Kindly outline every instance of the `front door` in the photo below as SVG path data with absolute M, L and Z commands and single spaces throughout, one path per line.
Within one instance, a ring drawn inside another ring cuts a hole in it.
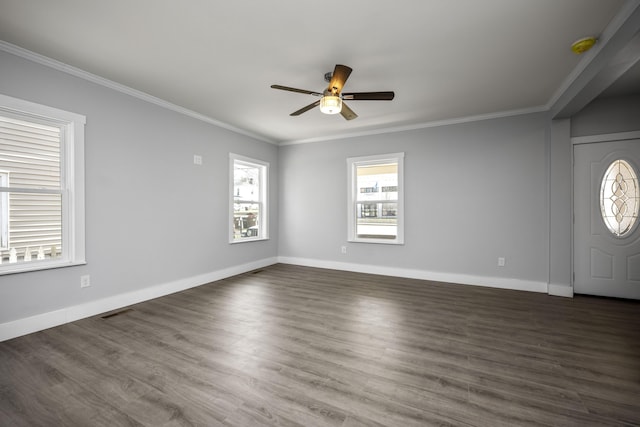
M 636 299 L 640 299 L 640 229 L 638 222 L 638 212 L 640 205 L 638 176 L 640 172 L 640 139 L 580 144 L 574 146 L 574 290 L 576 293 Z

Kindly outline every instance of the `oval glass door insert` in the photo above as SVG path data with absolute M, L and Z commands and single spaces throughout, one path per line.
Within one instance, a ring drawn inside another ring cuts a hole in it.
M 605 173 L 601 184 L 600 199 L 601 214 L 605 224 L 611 233 L 618 237 L 622 237 L 631 232 L 637 220 L 640 207 L 640 190 L 638 180 L 638 175 L 632 165 L 625 160 L 619 159 L 612 162 Z

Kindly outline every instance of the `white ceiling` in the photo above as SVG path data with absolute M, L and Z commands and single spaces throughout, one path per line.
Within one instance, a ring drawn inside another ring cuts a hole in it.
M 192 1 L 155 0 L 0 0 L 0 40 L 61 62 L 169 102 L 259 138 L 276 143 L 324 139 L 331 137 L 416 127 L 480 116 L 490 116 L 547 109 L 583 60 L 569 49 L 572 42 L 587 35 L 599 36 L 624 4 L 623 0 L 354 0 L 302 1 L 298 0 Z M 340 116 L 324 116 L 316 108 L 296 118 L 288 114 L 316 100 L 312 96 L 270 89 L 272 83 L 321 92 L 327 86 L 322 76 L 338 63 L 351 66 L 354 70 L 346 84 L 345 92 L 394 90 L 396 95 L 394 101 L 353 101 L 348 104 L 360 117 L 348 122 Z

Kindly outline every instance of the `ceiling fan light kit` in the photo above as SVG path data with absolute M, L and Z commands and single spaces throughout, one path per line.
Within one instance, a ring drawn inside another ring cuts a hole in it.
M 389 101 L 393 99 L 395 95 L 393 91 L 377 92 L 359 92 L 342 94 L 342 89 L 352 70 L 349 66 L 337 64 L 334 69 L 333 73 L 326 73 L 324 76 L 325 80 L 329 82 L 327 89 L 322 93 L 279 85 L 271 85 L 271 88 L 299 93 L 320 97 L 320 100 L 306 106 L 290 114 L 292 116 L 297 116 L 318 106 L 322 113 L 331 115 L 340 114 L 347 120 L 351 120 L 358 117 L 356 113 L 343 102 L 344 99 L 351 100 L 365 100 L 374 101 L 384 100 Z
M 319 107 L 321 112 L 325 114 L 331 115 L 340 113 L 342 109 L 342 99 L 338 96 L 328 95 L 324 95 L 320 101 L 320 105 Z

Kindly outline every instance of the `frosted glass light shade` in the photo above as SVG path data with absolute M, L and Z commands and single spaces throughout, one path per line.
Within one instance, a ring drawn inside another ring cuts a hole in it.
M 337 114 L 341 112 L 342 106 L 342 99 L 338 96 L 323 96 L 320 101 L 320 109 L 322 113 L 327 114 Z

